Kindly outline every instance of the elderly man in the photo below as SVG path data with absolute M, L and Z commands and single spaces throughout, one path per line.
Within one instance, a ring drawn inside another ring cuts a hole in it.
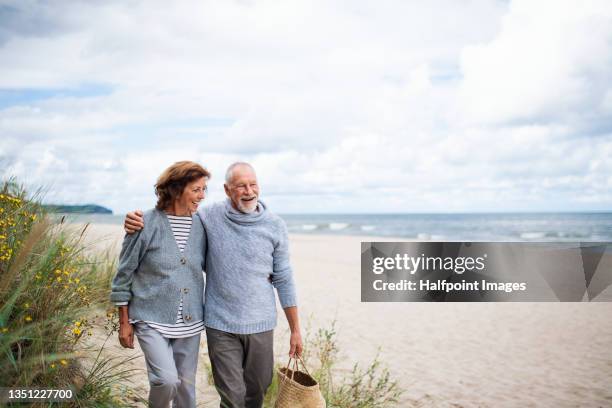
M 265 393 L 272 380 L 273 372 L 273 330 L 276 325 L 276 305 L 273 287 L 276 289 L 291 331 L 289 355 L 301 355 L 302 345 L 293 277 L 289 259 L 287 230 L 283 220 L 271 213 L 259 198 L 259 187 L 255 171 L 249 163 L 237 162 L 228 167 L 224 187 L 228 200 L 199 210 L 208 240 L 208 250 L 206 262 L 206 288 L 204 314 L 209 353 L 215 385 L 221 397 L 221 407 L 261 407 Z M 126 216 L 125 229 L 130 233 L 143 227 L 142 219 L 136 211 Z

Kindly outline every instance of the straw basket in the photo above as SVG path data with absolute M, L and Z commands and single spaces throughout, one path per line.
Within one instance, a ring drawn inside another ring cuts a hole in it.
M 275 405 L 275 408 L 326 408 L 326 403 L 320 391 L 318 382 L 309 374 L 301 358 L 290 358 L 286 367 L 277 369 L 277 373 L 279 381 L 279 390 Z M 298 365 L 298 359 L 302 366 L 305 371 L 300 371 Z M 292 369 L 289 367 L 293 361 Z

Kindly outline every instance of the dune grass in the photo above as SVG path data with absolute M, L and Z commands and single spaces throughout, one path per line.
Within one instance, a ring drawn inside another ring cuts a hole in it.
M 85 337 L 91 335 L 92 323 L 90 322 L 92 310 L 103 309 L 108 305 L 109 284 L 113 271 L 113 264 L 106 258 L 99 259 L 85 252 L 82 240 L 85 229 L 76 230 L 60 222 L 51 222 L 35 195 L 29 197 L 24 189 L 11 180 L 0 186 L 0 355 L 0 387 L 20 387 L 73 388 L 76 398 L 70 403 L 62 402 L 60 406 L 89 407 L 114 407 L 131 406 L 129 402 L 113 390 L 131 374 L 121 368 L 124 361 L 103 359 L 91 350 L 84 351 L 81 346 Z
M 304 341 L 303 359 L 308 367 L 313 378 L 317 381 L 328 408 L 388 408 L 396 406 L 403 392 L 396 381 L 392 379 L 389 370 L 381 364 L 378 354 L 374 359 L 364 370 L 357 363 L 353 365 L 349 375 L 341 375 L 339 368 L 339 358 L 340 352 L 337 341 L 336 321 L 332 321 L 330 328 L 319 328 L 313 337 L 310 330 L 307 331 Z M 265 397 L 264 408 L 273 408 L 278 392 L 278 376 L 275 371 L 274 379 Z

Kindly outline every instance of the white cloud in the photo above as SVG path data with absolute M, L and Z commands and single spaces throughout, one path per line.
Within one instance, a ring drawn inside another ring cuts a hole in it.
M 152 205 L 152 186 L 160 171 L 175 160 L 190 159 L 202 162 L 213 172 L 211 199 L 221 199 L 224 169 L 236 159 L 253 161 L 270 204 L 280 211 L 423 211 L 602 208 L 611 204 L 608 156 L 612 153 L 611 63 L 612 9 L 609 2 L 542 2 L 522 1 L 414 2 L 202 2 L 160 3 L 156 6 L 148 2 L 63 3 L 52 8 L 33 3 L 15 2 L 22 25 L 7 25 L 0 35 L 0 89 L 79 89 L 88 84 L 103 84 L 109 91 L 89 96 L 63 95 L 20 103 L 0 109 L 0 157 L 12 166 L 7 170 L 33 184 L 54 185 L 48 199 L 67 202 L 96 202 L 120 211 Z
M 612 74 L 609 69 L 612 59 L 612 8 L 608 1 L 583 1 L 579 5 L 571 1 L 540 1 L 518 0 L 511 3 L 509 13 L 503 18 L 499 34 L 491 41 L 466 47 L 462 52 L 461 67 L 464 77 L 460 90 L 460 100 L 468 119 L 477 123 L 546 122 L 562 121 L 568 116 L 580 115 L 597 106 L 611 84 Z

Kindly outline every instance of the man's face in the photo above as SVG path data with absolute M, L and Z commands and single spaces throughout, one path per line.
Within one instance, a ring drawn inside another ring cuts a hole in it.
M 233 171 L 232 177 L 229 183 L 225 184 L 224 188 L 227 195 L 236 209 L 244 213 L 251 213 L 256 210 L 259 193 L 259 188 L 256 176 L 253 170 L 247 166 L 237 166 Z

